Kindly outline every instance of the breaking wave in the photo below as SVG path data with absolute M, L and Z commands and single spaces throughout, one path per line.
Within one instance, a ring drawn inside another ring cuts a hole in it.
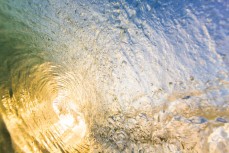
M 197 152 L 202 153 L 229 152 L 229 81 L 228 22 L 229 6 L 227 2 L 218 0 L 204 1 L 197 0 L 193 2 L 185 1 L 148 0 L 141 1 L 137 0 L 102 0 L 98 1 L 90 0 L 43 0 L 0 0 L 0 152 L 46 152 L 66 152 L 70 153 L 79 152 L 166 152 Z

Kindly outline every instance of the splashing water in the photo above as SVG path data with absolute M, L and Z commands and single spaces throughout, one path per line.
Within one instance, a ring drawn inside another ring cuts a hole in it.
M 142 0 L 102 0 L 98 1 L 90 0 L 43 0 L 0 0 L 0 152 L 44 152 L 66 152 L 70 153 L 81 152 L 150 152 L 161 153 L 177 152 L 222 153 L 229 152 L 229 59 L 228 32 L 229 2 L 217 0 L 205 1 L 197 0 L 193 2 L 188 1 Z

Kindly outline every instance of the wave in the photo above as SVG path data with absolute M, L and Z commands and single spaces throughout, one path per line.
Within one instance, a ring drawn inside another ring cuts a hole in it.
M 228 33 L 228 4 L 223 1 L 198 1 L 193 2 L 183 1 L 175 2 L 152 0 L 137 1 L 117 0 L 86 1 L 80 0 L 55 1 L 51 0 L 39 1 L 21 0 L 23 1 L 0 0 L 0 117 L 3 121 L 0 125 L 0 133 L 10 133 L 0 136 L 0 146 L 13 142 L 2 150 L 2 152 L 11 152 L 10 148 L 18 152 L 145 152 L 228 152 L 229 118 L 229 84 L 228 74 L 229 70 Z

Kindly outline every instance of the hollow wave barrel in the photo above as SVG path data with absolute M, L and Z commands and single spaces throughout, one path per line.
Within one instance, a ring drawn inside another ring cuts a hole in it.
M 28 153 L 69 153 L 82 152 L 95 153 L 99 152 L 130 153 L 194 153 L 224 153 L 229 152 L 229 45 L 229 4 L 227 0 L 203 0 L 187 1 L 179 0 L 175 1 L 159 0 L 29 0 L 0 0 L 0 152 L 5 153 L 17 152 Z

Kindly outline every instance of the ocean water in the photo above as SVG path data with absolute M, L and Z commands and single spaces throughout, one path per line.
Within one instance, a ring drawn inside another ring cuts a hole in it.
M 77 152 L 138 153 L 224 153 L 229 152 L 229 77 L 229 2 L 225 0 L 197 0 L 193 1 L 183 0 L 173 1 L 161 0 L 5 0 L 0 0 L 0 152 L 39 153 L 73 153 Z

